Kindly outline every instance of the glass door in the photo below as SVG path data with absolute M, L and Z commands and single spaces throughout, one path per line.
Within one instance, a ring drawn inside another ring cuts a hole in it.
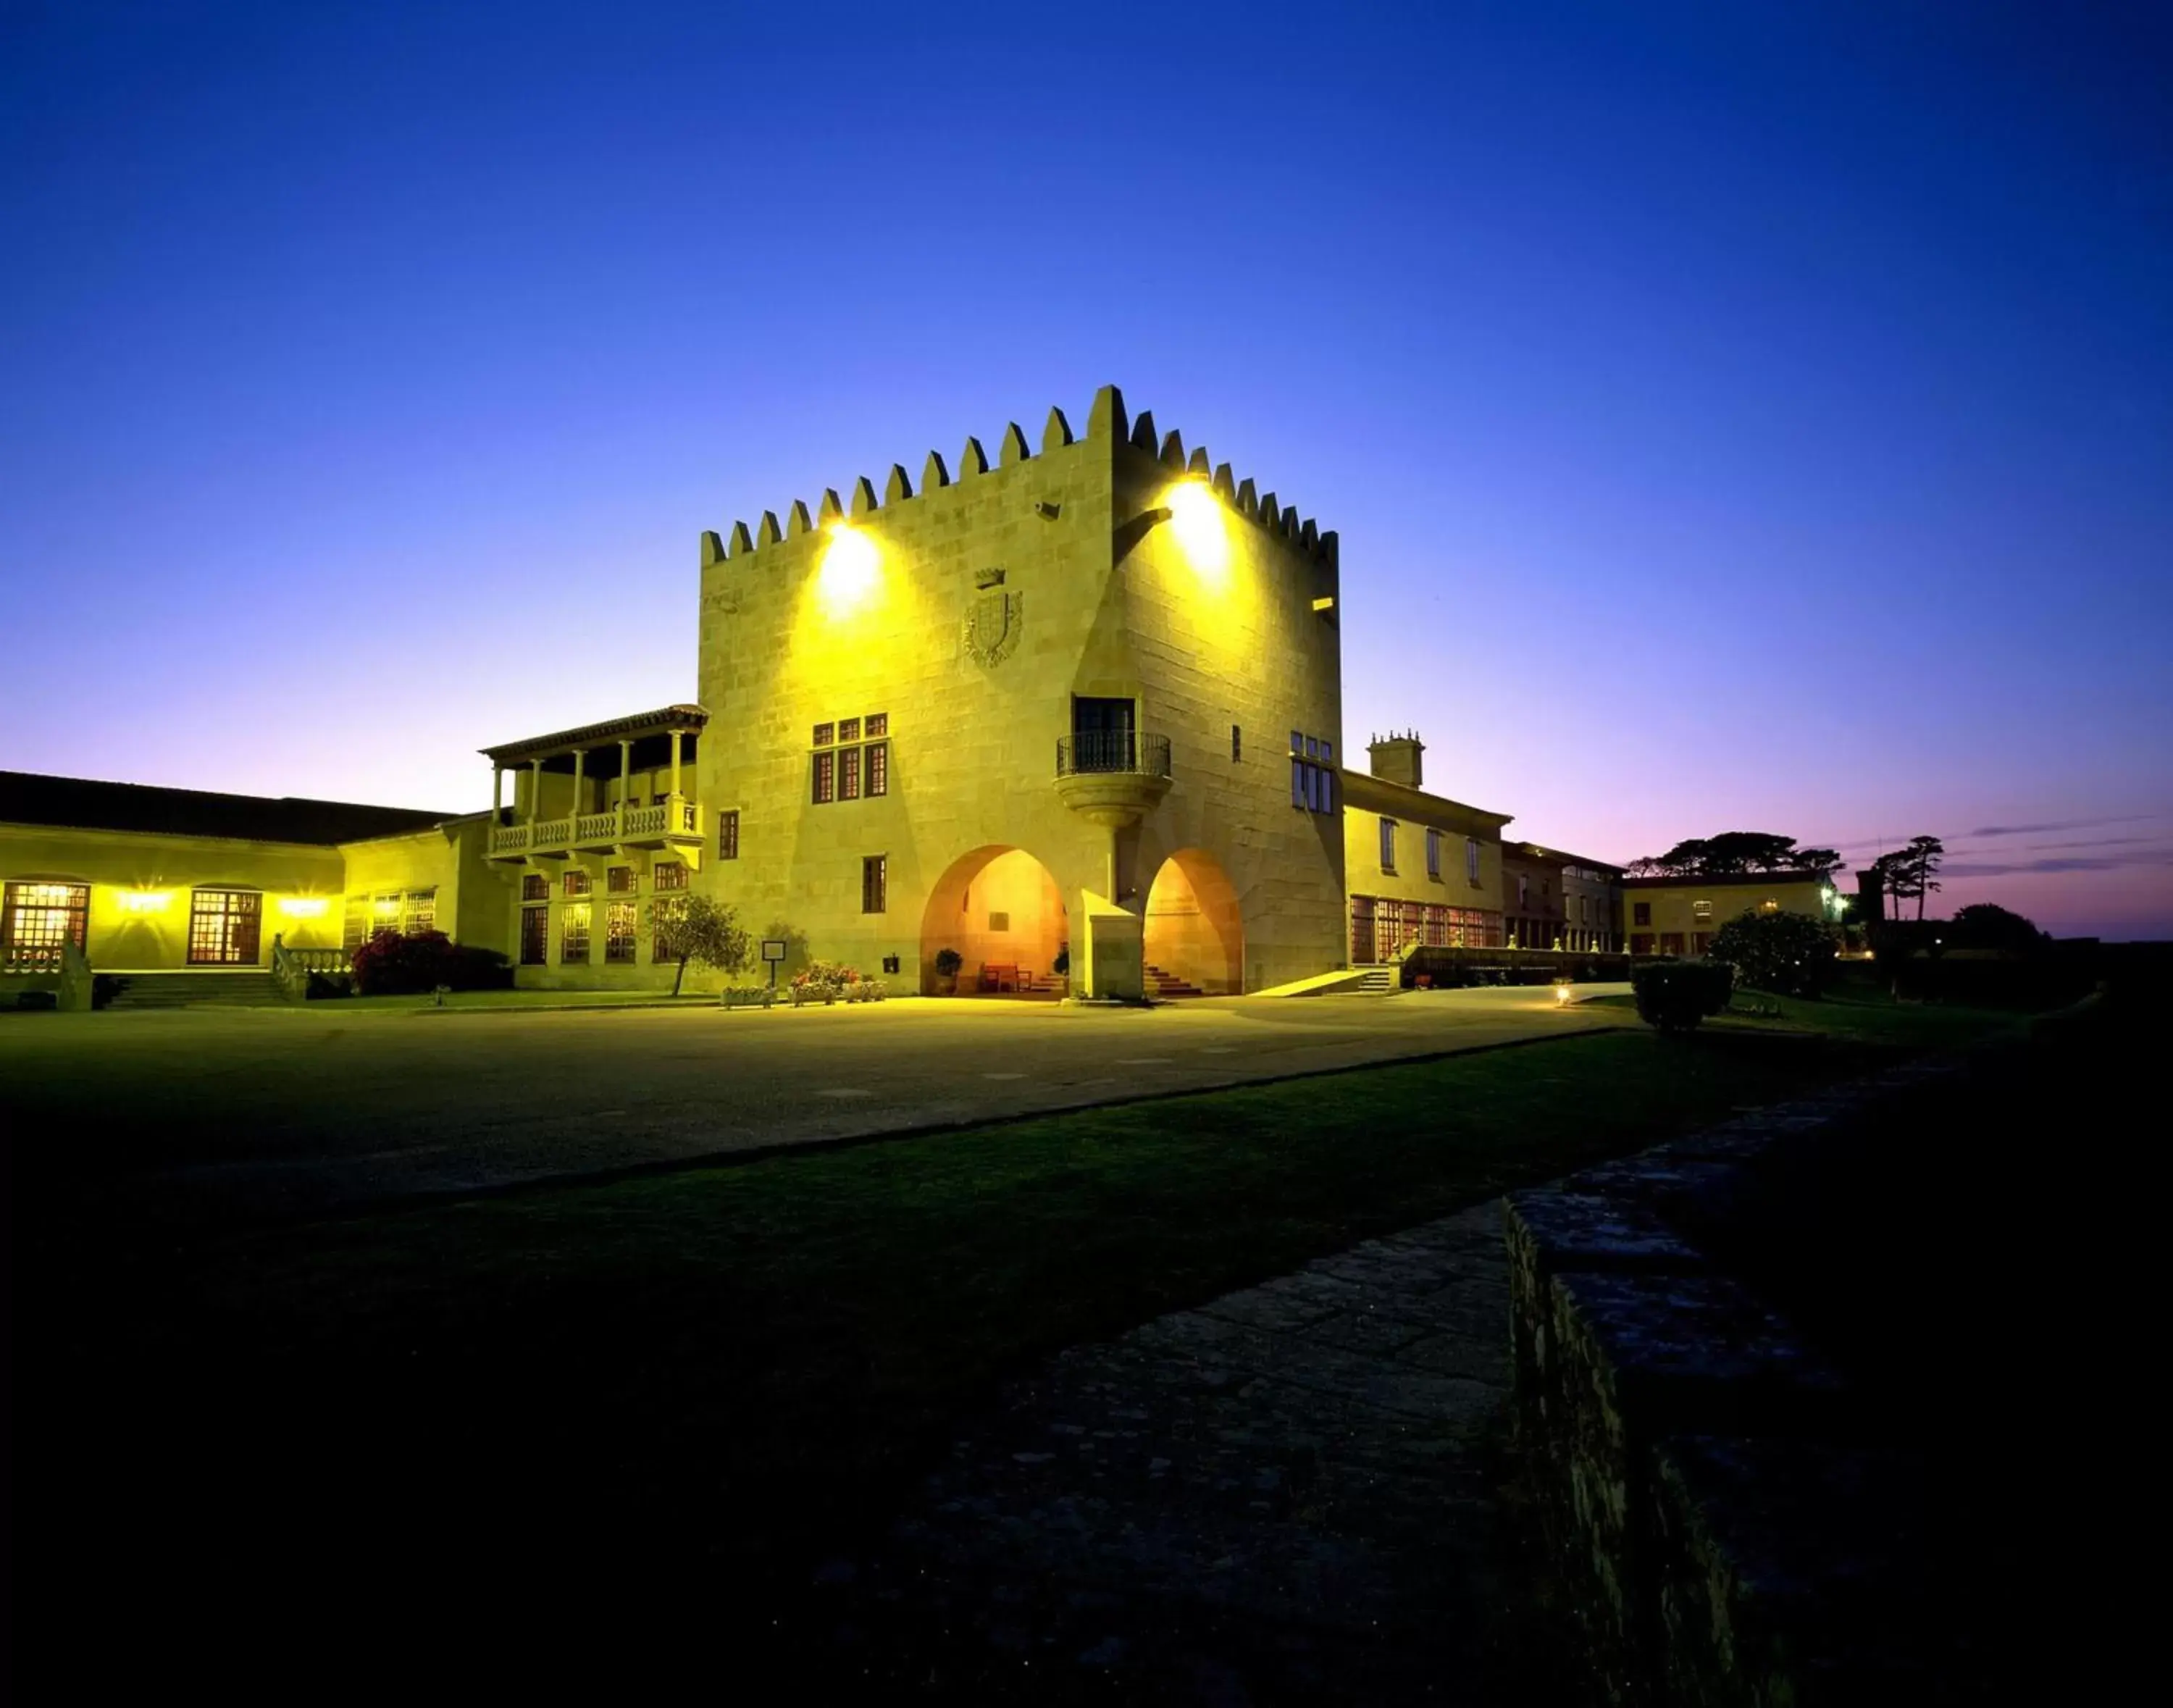
M 198 889 L 192 892 L 187 957 L 191 965 L 257 965 L 260 957 L 262 893 L 244 890 Z

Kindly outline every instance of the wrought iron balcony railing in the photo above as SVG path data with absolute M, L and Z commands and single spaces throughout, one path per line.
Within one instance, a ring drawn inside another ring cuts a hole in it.
M 1057 742 L 1057 776 L 1061 777 L 1094 774 L 1129 774 L 1166 778 L 1171 774 L 1170 742 L 1167 736 L 1129 730 L 1079 731 Z

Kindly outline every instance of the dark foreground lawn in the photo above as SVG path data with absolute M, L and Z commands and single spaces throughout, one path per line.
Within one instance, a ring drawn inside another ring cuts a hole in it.
M 812 1564 L 876 1523 L 1000 1377 L 1059 1349 L 1282 1272 L 1309 1258 L 1892 1059 L 1862 1041 L 1615 1033 L 749 1163 L 547 1188 L 256 1233 L 177 1249 L 115 1249 L 78 1228 L 60 1237 L 16 1205 L 18 1599 L 33 1650 L 87 1614 L 219 1651 L 245 1620 L 255 1642 L 294 1628 L 410 1631 L 415 1617 L 489 1619 L 509 1599 L 531 1612 L 569 1601 L 578 1621 L 624 1592 L 698 1605 L 720 1639 L 785 1619 Z

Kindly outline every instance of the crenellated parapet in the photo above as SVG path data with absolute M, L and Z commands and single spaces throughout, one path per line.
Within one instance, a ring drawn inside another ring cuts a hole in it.
M 1097 391 L 1086 414 L 1084 433 L 1077 437 L 1061 407 L 1050 407 L 1035 451 L 1018 423 L 1009 423 L 998 442 L 997 471 L 1028 465 L 1082 443 L 1137 453 L 1157 461 L 1171 478 L 1196 479 L 1207 486 L 1236 514 L 1281 540 L 1287 551 L 1336 567 L 1338 536 L 1280 503 L 1275 493 L 1258 494 L 1252 477 L 1237 479 L 1228 463 L 1213 464 L 1204 445 L 1188 449 L 1176 429 L 1160 434 L 1151 410 L 1130 417 L 1119 388 L 1108 385 Z M 968 437 L 957 460 L 956 475 L 939 452 L 929 451 L 917 493 L 903 465 L 893 465 L 881 490 L 865 475 L 855 480 L 849 501 L 827 488 L 812 516 L 804 501 L 792 500 L 781 527 L 775 512 L 765 511 L 755 528 L 736 520 L 726 532 L 704 531 L 699 541 L 702 566 L 741 559 L 849 519 L 856 522 L 991 473 L 991 462 L 979 438 Z

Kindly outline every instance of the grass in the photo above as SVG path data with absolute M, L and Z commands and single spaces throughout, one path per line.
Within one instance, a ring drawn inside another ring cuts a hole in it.
M 718 999 L 714 992 L 673 997 L 666 991 L 650 989 L 617 991 L 563 989 L 518 989 L 448 993 L 442 1006 L 447 1010 L 472 1010 L 715 1005 Z M 311 1008 L 312 1014 L 331 1015 L 427 1010 L 439 1006 L 431 994 L 330 998 Z
M 1825 998 L 1811 1000 L 1751 992 L 1739 993 L 1727 1011 L 1705 1022 L 1703 1029 L 1715 1034 L 1774 1033 L 1812 1036 L 1863 1045 L 1919 1051 L 1953 1048 L 2004 1031 L 2019 1034 L 2027 1028 L 2027 1017 L 2012 1010 L 1990 1010 L 1946 1005 L 1898 1002 L 1870 977 L 1851 970 L 1844 973 Z M 1593 999 L 1593 1006 L 1634 1016 L 1635 998 L 1626 994 Z
M 149 1251 L 28 1235 L 19 1369 L 46 1402 L 30 1425 L 48 1480 L 77 1490 L 64 1534 L 24 1528 L 64 1559 L 78 1543 L 103 1559 L 114 1533 L 146 1539 L 132 1566 L 160 1582 L 327 1586 L 395 1540 L 490 1578 L 533 1569 L 585 1580 L 607 1560 L 731 1592 L 749 1607 L 880 1517 L 1000 1378 L 1070 1343 L 1113 1333 L 1386 1231 L 1654 1141 L 1885 1058 L 1846 1040 L 1805 1049 L 1744 1035 L 1667 1039 L 1639 1031 L 1577 1038 L 720 1167 L 537 1189 Z

